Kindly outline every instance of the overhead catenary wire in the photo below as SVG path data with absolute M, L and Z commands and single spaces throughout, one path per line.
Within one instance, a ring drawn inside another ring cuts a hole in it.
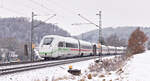
M 60 7 L 58 8 L 60 8 L 67 12 L 71 14 L 75 14 L 75 13 L 71 11 L 73 10 L 70 10 L 70 9 L 63 6 L 61 5 L 63 4 L 59 4 L 59 6 L 57 3 L 52 0 L 51 0 L 51 4 L 52 3 L 56 5 Z M 48 2 L 50 2 L 49 0 Z
M 56 12 L 53 10 L 42 4 L 36 1 L 32 0 L 27 0 L 29 1 L 36 5 L 37 5 L 46 10 L 47 10 L 47 13 L 45 15 L 37 14 L 35 14 L 39 17 L 42 16 L 40 17 L 46 16 L 55 15 L 56 17 Z M 50 17 L 48 18 L 47 19 L 42 22 L 44 22 L 49 21 L 47 20 L 52 19 Z
M 42 22 L 45 22 L 51 19 L 57 15 L 55 14 L 54 14 L 48 18 Z M 41 25 L 41 21 L 40 23 L 34 26 L 34 28 L 39 27 L 37 26 Z
M 33 4 L 35 4 L 41 7 L 42 8 L 47 10 L 50 11 L 49 13 L 53 12 L 53 13 L 56 13 L 53 9 L 48 8 L 47 6 L 45 6 L 44 4 L 41 4 L 40 2 L 34 0 L 27 0 L 33 3 Z M 76 15 L 76 17 L 78 17 L 77 14 L 73 11 L 73 9 L 67 8 L 62 5 L 62 4 L 56 6 L 60 6 L 59 8 L 63 9 L 63 11 L 66 11 L 65 13 L 67 12 L 67 13 L 69 13 L 70 15 Z M 8 8 L 5 9 L 9 11 L 17 14 L 25 15 L 24 13 L 21 13 L 11 9 Z M 51 3 L 52 3 L 56 5 L 57 3 L 55 1 L 52 0 Z M 3 0 L 1 0 L 1 2 L 2 4 L 1 4 L 1 7 L 3 7 Z M 51 2 L 47 0 L 48 2 Z M 62 15 L 58 13 L 57 14 Z M 38 9 L 37 7 L 36 9 Z M 45 4 L 46 4 L 46 3 Z M 34 9 L 35 10 L 35 9 Z M 48 13 L 48 12 L 47 12 Z M 63 15 L 62 16 L 63 16 Z
M 56 4 L 54 5 L 60 6 L 58 7 L 62 9 L 61 10 L 65 11 L 69 14 L 72 15 L 76 15 L 74 16 L 78 17 L 77 13 L 74 11 L 72 11 L 74 10 L 68 7 L 67 8 L 65 7 L 61 4 L 60 5 L 60 1 L 58 5 L 58 1 L 57 4 L 55 1 L 51 0 L 51 3 Z M 49 0 L 46 1 L 50 2 Z
M 60 12 L 64 12 L 64 11 L 67 11 L 65 13 L 69 14 L 70 16 L 72 16 L 73 18 L 76 21 L 80 20 L 80 22 L 81 22 L 82 19 L 78 16 L 78 12 L 75 11 L 77 9 L 74 9 L 69 7 L 65 7 L 64 5 L 61 4 L 57 4 L 62 2 L 59 2 L 58 3 L 53 0 L 50 0 L 50 1 L 49 0 L 46 0 L 47 3 L 47 5 L 48 3 L 55 4 L 55 6 L 57 6 L 58 8 L 62 10 Z M 71 26 L 77 25 L 78 24 L 78 25 L 81 24 L 81 23 L 74 23 L 74 24 L 70 24 Z M 82 23 L 85 23 L 90 25 L 91 23 L 87 23 L 87 22 L 82 21 Z M 62 13 L 60 15 L 62 15 Z M 58 14 L 59 14 L 59 13 Z M 70 22 L 70 21 L 69 21 Z
M 48 7 L 37 2 L 36 4 L 35 0 L 33 3 L 37 5 L 42 6 L 42 8 L 43 8 L 47 9 L 49 12 L 49 8 L 46 8 Z M 65 18 L 63 14 L 62 13 L 63 12 L 65 11 L 62 11 L 61 13 L 57 13 L 58 16 L 60 16 L 56 18 L 62 17 L 63 18 Z M 34 0 L 32 0 L 32 1 L 33 1 Z M 45 4 L 46 4 L 46 3 L 45 2 Z M 43 7 L 43 6 L 44 6 L 45 7 Z M 55 11 L 55 13 L 56 13 L 56 12 Z M 67 12 L 65 12 L 65 13 L 66 13 Z M 57 18 L 57 20 L 58 20 L 58 19 Z
M 89 24 L 93 24 L 91 23 L 74 23 L 70 25 L 80 25 Z
M 59 15 L 63 18 L 64 18 L 64 14 L 63 16 L 62 12 L 69 14 L 67 15 L 72 15 L 73 17 L 73 15 L 77 17 L 78 17 L 76 13 L 75 13 L 71 10 L 62 6 L 63 5 L 57 5 L 54 1 L 51 1 L 51 3 L 55 4 L 56 7 L 56 5 L 60 7 L 57 8 L 59 8 L 59 12 L 61 11 L 61 15 L 60 13 L 58 13 L 56 14 Z M 36 1 L 32 0 L 27 0 L 35 4 L 40 6 L 45 9 L 49 11 L 52 11 L 56 13 L 54 10 L 50 9 L 46 6 Z M 48 0 L 48 2 L 49 2 L 49 1 Z M 46 4 L 46 3 L 45 2 L 45 4 Z M 64 12 L 65 11 L 67 12 Z
M 79 18 L 79 13 L 77 13 L 72 9 L 69 7 L 65 8 L 67 7 L 65 7 L 61 4 L 57 4 L 58 3 L 62 3 L 60 2 L 58 2 L 56 3 L 54 0 L 49 0 L 51 1 L 48 0 L 47 1 L 52 3 L 58 6 L 60 7 L 58 8 L 62 8 L 61 9 L 66 11 L 70 14 L 73 15 L 73 14 L 77 17 Z M 99 26 L 91 21 L 91 20 L 84 18 L 85 20 L 89 22 L 89 23 L 84 22 L 86 23 L 75 23 L 70 25 L 80 25 L 83 24 L 81 25 L 86 24 L 92 24 L 96 26 L 96 27 L 100 27 Z M 80 14 L 80 18 L 81 20 L 81 16 Z M 83 16 L 82 15 L 82 17 L 83 17 Z
M 88 19 L 84 17 L 80 14 L 78 14 L 80 17 L 92 24 L 96 26 L 96 27 L 100 27 L 99 26 Z
M 55 9 L 55 13 L 57 13 L 57 15 L 58 15 L 62 18 L 64 18 L 64 14 L 63 13 L 70 15 L 73 15 L 65 10 L 67 9 L 62 10 L 62 7 L 57 7 L 57 9 Z M 58 4 L 52 3 L 52 5 L 56 6 Z M 45 4 L 46 6 L 46 4 L 49 5 L 48 3 L 50 2 L 46 2 Z M 56 11 L 59 10 L 58 12 Z M 66 11 L 66 12 L 65 13 L 65 11 Z M 59 13 L 60 12 L 62 13 Z
M 12 9 L 8 8 L 4 6 L 4 0 L 1 0 L 0 8 L 13 13 L 23 16 L 27 15 L 23 13 Z
M 29 1 L 37 5 L 38 5 L 43 8 L 51 12 L 53 12 L 55 11 L 41 4 L 36 1 L 32 0 L 27 0 Z
M 72 19 L 79 20 L 79 17 L 76 11 L 75 10 L 75 9 L 67 7 L 61 4 L 59 5 L 57 4 L 61 2 L 58 2 L 58 3 L 53 0 L 54 1 L 49 1 L 47 0 L 43 2 L 43 4 L 35 0 L 27 0 L 33 4 L 35 4 L 42 8 L 44 9 L 42 10 L 47 10 L 47 13 L 45 12 L 47 14 L 51 13 L 52 14 L 56 14 L 57 13 L 57 16 L 64 18 L 65 18 L 64 15 L 66 13 L 71 15 L 68 16 L 72 15 L 73 16 L 75 17 Z M 61 8 L 61 11 L 57 12 L 54 12 L 57 10 L 54 10 L 48 7 L 48 5 L 44 5 L 49 3 L 47 2 L 49 2 L 53 3 L 56 7 L 57 5 L 60 10 Z M 13 10 L 10 11 L 14 13 L 21 15 L 20 14 L 24 16 L 26 14 L 18 12 L 17 12 Z M 38 16 L 42 16 L 43 17 L 42 15 L 38 15 L 38 12 L 37 14 Z M 63 14 L 58 12 L 64 12 Z M 40 8 L 36 8 L 37 10 Z M 45 3 L 46 1 L 47 3 Z M 42 11 L 41 13 L 43 13 Z M 40 11 L 40 10 L 39 9 L 39 11 Z M 66 11 L 67 12 L 65 12 L 65 11 Z M 57 20 L 58 20 L 58 19 L 57 18 Z
M 49 10 L 50 9 L 46 7 L 49 7 L 46 5 L 51 5 L 49 4 L 50 2 L 53 7 L 53 5 L 57 7 L 58 8 L 54 10 L 59 12 L 54 12 L 58 14 L 56 15 L 59 16 L 58 18 L 60 17 L 65 18 L 64 16 L 66 16 L 63 14 L 68 14 L 68 15 L 73 17 L 74 20 L 83 20 L 81 18 L 81 16 L 80 18 L 78 14 L 80 14 L 74 11 L 76 10 L 69 7 L 65 7 L 61 4 L 57 4 L 61 2 L 56 3 L 54 0 L 49 0 L 51 1 L 47 0 L 43 3 L 45 4 L 38 3 L 40 2 L 33 0 L 30 1 L 34 1 L 32 2 L 36 4 L 49 11 L 52 11 L 51 9 Z M 94 23 L 90 20 L 90 23 L 88 24 L 94 24 L 97 28 L 98 26 L 98 25 Z M 53 4 L 52 5 L 52 3 L 53 3 Z M 44 6 L 45 7 L 43 7 L 43 6 Z M 58 9 L 60 10 L 57 10 Z M 61 12 L 61 13 L 60 14 L 60 12 Z M 57 19 L 57 20 L 58 20 L 59 19 Z M 69 22 L 70 22 L 70 21 L 69 20 Z M 82 21 L 82 22 L 83 22 L 84 21 Z M 85 23 L 86 23 L 86 22 L 85 21 Z M 64 24 L 64 23 L 63 22 L 63 24 Z
M 37 15 L 39 16 L 49 16 L 51 14 L 47 14 L 49 12 L 46 10 L 45 12 L 44 8 L 41 12 L 41 9 L 37 8 L 31 8 L 31 6 L 23 4 L 24 7 L 30 9 L 30 10 L 35 12 L 38 13 L 39 12 L 46 13 L 46 14 L 42 15 L 40 14 Z
M 27 15 L 25 14 L 20 12 L 7 8 L 3 6 L 2 9 L 6 10 L 13 13 L 23 16 Z
M 81 17 L 77 16 L 80 14 L 76 12 L 75 13 L 74 9 L 73 9 L 69 7 L 63 7 L 65 6 L 60 3 L 63 3 L 59 1 L 59 2 L 56 0 L 45 0 L 52 3 L 58 6 L 60 6 L 58 7 L 72 15 L 74 15 L 79 18 Z M 97 18 L 96 16 L 96 18 L 95 21 Z M 86 23 L 89 24 L 91 23 Z M 57 1 L 57 2 L 56 3 L 56 1 Z
M 61 5 L 63 4 L 59 4 L 59 5 L 55 2 L 53 0 L 49 1 L 47 0 L 47 2 L 51 2 L 51 3 L 55 4 L 56 7 L 56 5 L 60 7 L 58 7 L 60 11 L 61 10 L 62 12 L 67 11 L 64 13 L 67 13 L 73 16 L 73 15 L 79 18 L 78 14 L 77 13 L 72 10 L 74 9 L 67 8 L 63 6 Z M 33 3 L 42 7 L 43 8 L 49 10 L 47 11 L 51 11 L 56 12 L 54 10 L 50 9 L 46 6 L 45 6 L 42 4 L 36 1 L 32 0 L 27 0 Z M 61 14 L 63 13 L 59 14 L 61 13 L 56 13 L 62 16 L 63 16 L 65 16 Z M 63 18 L 65 17 L 61 17 Z M 46 3 L 45 2 L 45 4 L 46 4 Z

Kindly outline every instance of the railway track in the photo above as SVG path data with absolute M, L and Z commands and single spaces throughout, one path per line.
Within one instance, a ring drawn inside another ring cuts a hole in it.
M 1 64 L 0 67 L 0 75 L 4 75 L 13 73 L 25 71 L 29 70 L 42 68 L 55 66 L 60 65 L 72 63 L 77 62 L 88 60 L 100 57 L 98 56 L 93 56 L 91 57 L 78 58 L 70 59 L 57 60 L 51 61 L 43 61 L 29 62 L 20 63 L 8 64 Z

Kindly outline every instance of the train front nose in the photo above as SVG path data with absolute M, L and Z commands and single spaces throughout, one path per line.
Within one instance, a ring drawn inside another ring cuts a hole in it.
M 47 48 L 41 48 L 39 51 L 41 57 L 51 57 L 52 49 L 51 47 Z

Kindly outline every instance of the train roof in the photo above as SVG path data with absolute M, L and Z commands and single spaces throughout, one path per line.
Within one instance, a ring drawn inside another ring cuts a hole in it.
M 80 40 L 79 40 L 82 45 L 92 45 L 92 43 L 86 41 Z
M 62 40 L 66 42 L 75 43 L 79 42 L 74 38 L 70 37 L 65 37 L 57 35 L 46 35 L 48 36 L 44 36 L 44 38 L 50 37 L 54 38 L 54 41 L 56 37 L 58 40 Z
M 52 37 L 57 38 L 55 37 L 60 38 L 65 38 L 63 36 L 55 35 L 46 35 L 42 38 Z
M 62 39 L 67 42 L 73 43 L 77 43 L 78 41 L 78 39 L 76 39 L 72 37 L 65 37 L 57 35 L 47 35 L 42 38 L 52 37 L 55 38 Z M 91 43 L 86 41 L 80 40 L 79 41 L 84 45 L 91 44 Z
M 117 47 L 117 49 L 126 49 L 126 47 Z

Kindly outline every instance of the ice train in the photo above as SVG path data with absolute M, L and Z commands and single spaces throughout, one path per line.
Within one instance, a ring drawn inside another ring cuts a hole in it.
M 121 54 L 125 53 L 125 47 L 117 47 L 101 45 L 98 49 L 98 45 L 93 43 L 88 42 L 81 40 L 76 39 L 71 37 L 64 37 L 56 35 L 47 35 L 43 37 L 40 43 L 39 48 L 39 55 L 43 58 L 47 59 L 52 58 L 64 58 L 68 57 L 83 56 L 97 55 L 112 54 Z

